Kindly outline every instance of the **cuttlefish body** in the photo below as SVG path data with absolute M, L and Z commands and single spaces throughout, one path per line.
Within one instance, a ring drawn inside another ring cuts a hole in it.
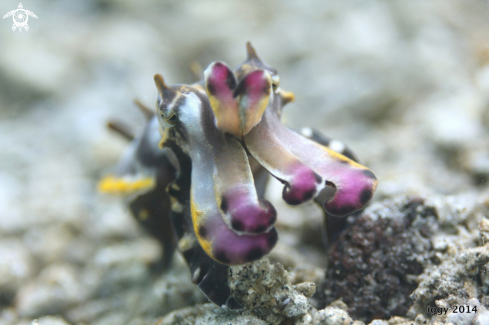
M 364 208 L 372 197 L 377 185 L 377 179 L 371 171 L 357 162 L 355 157 L 344 145 L 338 146 L 338 141 L 332 141 L 311 129 L 299 134 L 280 123 L 283 106 L 294 100 L 294 95 L 279 88 L 280 78 L 276 70 L 260 59 L 249 42 L 246 60 L 233 70 L 222 62 L 212 62 L 206 70 L 202 80 L 192 85 L 166 85 L 161 75 L 155 75 L 155 82 L 158 92 L 156 114 L 144 108 L 149 121 L 142 135 L 135 138 L 113 175 L 105 177 L 100 184 L 100 189 L 105 192 L 130 194 L 131 210 L 137 218 L 164 246 L 164 267 L 168 266 L 175 246 L 181 252 L 190 268 L 193 281 L 212 302 L 235 310 L 243 307 L 232 297 L 227 280 L 229 265 L 238 265 L 254 261 L 269 253 L 278 241 L 278 235 L 274 225 L 277 219 L 277 211 L 263 196 L 269 173 L 284 184 L 282 197 L 289 205 L 298 205 L 313 199 L 324 207 L 327 223 L 339 229 L 345 225 L 337 217 L 349 215 Z M 133 138 L 119 128 L 115 128 L 129 139 Z M 334 230 L 328 229 L 328 235 L 334 238 Z
M 201 246 L 208 255 L 219 262 L 230 265 L 241 264 L 259 259 L 273 248 L 278 238 L 277 233 L 273 225 L 276 220 L 276 211 L 268 201 L 258 199 L 247 155 L 241 143 L 230 135 L 217 129 L 214 123 L 214 116 L 207 96 L 198 86 L 167 86 L 160 75 L 156 75 L 155 80 L 159 93 L 157 106 L 160 123 L 165 129 L 162 144 L 171 143 L 180 147 L 182 152 L 190 157 L 191 165 L 190 207 L 194 230 Z

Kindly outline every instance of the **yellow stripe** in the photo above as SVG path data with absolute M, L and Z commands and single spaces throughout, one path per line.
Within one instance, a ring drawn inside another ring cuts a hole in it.
M 200 245 L 205 252 L 212 258 L 213 258 L 212 253 L 212 242 L 200 237 L 199 234 L 198 230 L 203 214 L 203 212 L 197 208 L 191 194 L 190 204 L 191 208 L 191 214 L 195 233 Z
M 313 144 L 319 147 L 323 150 L 327 152 L 332 158 L 337 160 L 347 162 L 350 166 L 355 167 L 361 169 L 367 169 L 366 167 L 354 161 L 343 155 L 324 146 L 317 143 L 313 142 Z
M 103 193 L 116 194 L 128 194 L 132 192 L 143 190 L 148 190 L 154 187 L 155 183 L 154 179 L 151 177 L 142 178 L 134 180 L 128 180 L 123 178 L 119 178 L 112 175 L 108 175 L 101 179 L 98 185 L 98 190 Z

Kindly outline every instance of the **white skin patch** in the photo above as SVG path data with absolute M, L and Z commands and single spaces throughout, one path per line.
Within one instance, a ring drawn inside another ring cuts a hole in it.
M 192 92 L 181 96 L 186 96 L 186 100 L 183 106 L 179 107 L 179 118 L 182 124 L 186 126 L 187 130 L 192 137 L 199 138 L 203 138 L 204 134 L 201 128 L 200 124 L 201 116 L 202 104 L 198 96 Z
M 306 137 L 308 138 L 312 137 L 313 133 L 313 130 L 312 129 L 308 127 L 305 127 L 301 129 L 301 134 Z
M 184 252 L 192 248 L 195 244 L 195 239 L 190 235 L 186 234 L 179 240 L 178 244 L 178 248 L 180 252 Z M 199 270 L 200 272 L 200 269 L 196 269 Z
M 198 278 L 199 278 L 201 270 L 200 267 L 198 267 L 193 274 L 192 279 L 193 282 L 196 283 Z
M 337 140 L 331 140 L 328 147 L 332 150 L 336 152 L 341 153 L 345 150 L 345 145 L 341 142 Z

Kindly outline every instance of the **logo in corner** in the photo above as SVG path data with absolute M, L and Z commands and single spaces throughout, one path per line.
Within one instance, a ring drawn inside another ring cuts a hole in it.
M 17 9 L 13 10 L 4 15 L 3 18 L 4 19 L 8 17 L 13 16 L 13 21 L 12 30 L 15 31 L 18 27 L 19 31 L 21 31 L 23 27 L 27 32 L 29 29 L 29 27 L 27 23 L 28 21 L 28 16 L 30 16 L 37 19 L 38 17 L 32 12 L 23 8 L 23 6 L 20 2 Z

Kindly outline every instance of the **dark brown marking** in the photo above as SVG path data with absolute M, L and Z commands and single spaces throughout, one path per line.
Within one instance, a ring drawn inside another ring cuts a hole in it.
M 362 172 L 362 173 L 367 176 L 371 178 L 372 179 L 377 180 L 377 179 L 374 173 L 371 171 L 367 169 Z
M 232 228 L 237 231 L 242 231 L 244 230 L 244 226 L 242 222 L 237 220 L 233 220 L 232 223 Z
M 228 70 L 227 73 L 226 83 L 230 90 L 234 89 L 236 86 L 236 80 L 233 72 Z
M 270 236 L 268 236 L 267 241 L 268 249 L 271 250 L 276 244 L 278 240 L 278 236 L 277 232 L 275 228 L 272 228 L 269 233 L 270 233 Z
M 215 95 L 216 91 L 214 85 L 210 83 L 206 83 L 206 86 L 207 90 L 211 95 Z
M 325 185 L 326 183 L 326 186 L 328 186 L 336 189 L 336 185 L 332 182 L 330 181 L 326 181 Z
M 343 206 L 340 208 L 336 208 L 325 210 L 329 213 L 336 216 L 345 216 L 354 212 L 357 209 L 353 206 L 347 205 L 348 206 Z
M 259 233 L 263 233 L 266 229 L 267 228 L 263 225 L 260 225 L 256 227 L 254 232 Z
M 256 247 L 251 249 L 250 249 L 245 258 L 249 262 L 257 260 L 264 256 L 265 254 L 264 250 L 258 247 Z
M 320 184 L 322 181 L 322 177 L 316 173 L 314 173 L 315 179 L 316 179 L 316 183 Z
M 276 212 L 271 219 L 270 217 L 269 223 L 268 225 L 270 226 L 274 224 L 276 221 L 277 217 L 276 216 Z
M 226 197 L 222 196 L 221 199 L 221 203 L 220 207 L 223 212 L 226 213 L 228 209 L 228 202 Z
M 242 81 L 238 84 L 238 85 L 236 89 L 234 90 L 233 94 L 233 98 L 236 98 L 244 93 L 245 93 L 246 89 L 246 82 Z
M 227 264 L 231 263 L 230 262 L 230 261 L 227 257 L 224 251 L 219 251 L 214 254 L 215 259 L 222 263 Z
M 317 190 L 313 189 L 309 191 L 304 193 L 303 200 L 308 200 L 312 198 L 313 198 L 316 193 L 316 191 Z
M 360 200 L 362 204 L 363 205 L 364 205 L 369 202 L 372 197 L 373 193 L 372 192 L 370 189 L 365 189 L 361 192 L 360 196 Z
M 207 230 L 204 226 L 200 226 L 198 230 L 199 236 L 200 238 L 205 239 L 206 239 L 207 235 L 208 235 Z
M 248 75 L 248 74 L 244 76 L 239 83 L 233 93 L 233 98 L 237 98 L 238 96 L 242 95 L 246 92 L 247 86 L 245 79 Z M 267 83 L 263 86 L 262 91 L 262 93 L 265 94 L 269 93 L 270 85 L 271 84 Z
M 287 198 L 287 204 L 292 205 L 292 206 L 299 205 L 312 198 L 316 193 L 316 189 L 313 189 L 303 193 L 304 194 L 300 197 L 291 197 Z M 283 195 L 284 201 L 287 194 L 288 193 L 290 189 L 290 185 L 288 183 L 284 186 Z

